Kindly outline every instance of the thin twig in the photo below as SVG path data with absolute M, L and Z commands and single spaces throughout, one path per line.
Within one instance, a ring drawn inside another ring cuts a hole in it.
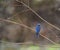
M 29 9 L 25 10 L 21 11 L 23 12 L 14 13 L 16 14 L 12 16 L 7 19 L 12 19 L 13 18 L 19 14 L 21 14 L 25 12 L 29 11 Z M 21 19 L 19 18 L 21 23 L 22 23 Z
M 56 27 L 56 26 L 51 24 L 51 23 L 48 22 L 44 19 L 32 9 L 27 5 L 21 1 L 16 0 L 16 1 L 21 3 L 28 8 L 36 15 L 42 20 L 51 26 L 55 28 L 60 31 L 60 28 Z M 50 39 L 45 37 L 46 36 L 40 35 L 47 39 L 54 44 L 57 44 L 51 40 Z
M 12 16 L 13 17 L 18 15 L 16 14 L 19 14 L 29 11 L 29 9 L 21 12 L 19 12 Z M 19 5 L 14 5 L 17 6 L 21 6 Z M 23 23 L 21 20 L 20 18 L 21 23 Z M 56 37 L 58 37 L 57 34 Z M 29 6 L 29 5 L 28 4 L 28 6 Z
M 19 14 L 29 11 L 29 9 L 25 10 L 21 12 L 19 12 L 12 16 L 13 17 L 18 15 Z M 21 20 L 20 18 L 20 20 L 23 25 L 23 22 Z M 55 33 L 54 35 L 59 38 Z M 17 5 L 15 6 L 20 6 L 18 5 Z M 10 18 L 11 20 L 11 17 Z M 52 30 L 51 29 L 51 31 L 52 31 Z
M 58 30 L 60 31 L 60 28 L 59 28 L 56 26 L 50 23 L 44 19 L 37 13 L 31 8 L 27 5 L 21 1 L 16 0 L 16 1 L 21 3 L 28 8 L 37 16 L 46 23 Z
M 18 15 L 19 14 L 21 14 L 25 12 L 29 11 L 29 9 L 25 10 L 21 11 L 23 12 L 14 13 L 16 14 L 8 18 L 9 19 L 10 19 Z
M 58 35 L 54 34 L 57 32 L 52 31 L 54 30 L 49 29 L 52 33 L 54 35 L 58 38 L 59 38 Z

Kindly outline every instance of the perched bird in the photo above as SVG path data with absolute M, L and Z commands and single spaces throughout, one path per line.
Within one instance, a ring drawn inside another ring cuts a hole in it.
M 39 22 L 36 26 L 36 38 L 40 37 L 39 36 L 39 33 L 41 29 L 40 24 Z

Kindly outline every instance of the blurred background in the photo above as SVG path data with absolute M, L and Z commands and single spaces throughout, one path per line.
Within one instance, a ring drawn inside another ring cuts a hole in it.
M 27 28 L 20 25 L 19 24 L 22 24 L 27 26 L 35 30 L 35 27 L 37 23 L 41 23 L 41 29 L 40 34 L 41 34 L 46 37 L 53 41 L 54 41 L 54 42 L 59 44 L 60 42 L 60 31 L 54 28 L 42 20 L 28 8 L 21 3 L 22 1 L 24 3 L 31 8 L 36 12 L 43 18 L 50 23 L 58 27 L 59 29 L 60 27 L 60 0 L 17 0 L 20 2 L 18 2 L 15 0 L 0 0 L 0 42 L 1 40 L 0 44 L 3 40 L 4 41 L 16 43 L 26 43 L 24 42 L 29 43 L 35 43 L 44 45 L 49 44 L 54 44 L 52 43 L 51 42 L 40 35 L 38 39 L 35 38 L 35 32 L 30 29 Z M 13 21 L 17 23 L 20 23 L 18 24 L 11 23 L 13 22 Z M 8 21 L 3 21 L 6 20 Z M 8 22 L 11 21 L 12 21 L 12 22 Z

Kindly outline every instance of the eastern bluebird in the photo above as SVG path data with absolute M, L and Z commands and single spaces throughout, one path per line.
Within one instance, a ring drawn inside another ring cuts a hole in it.
M 38 38 L 39 37 L 39 33 L 41 28 L 39 22 L 36 26 L 36 37 Z

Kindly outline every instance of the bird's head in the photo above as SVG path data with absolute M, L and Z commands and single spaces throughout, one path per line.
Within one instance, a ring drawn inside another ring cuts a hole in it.
M 37 25 L 40 26 L 39 22 Z

